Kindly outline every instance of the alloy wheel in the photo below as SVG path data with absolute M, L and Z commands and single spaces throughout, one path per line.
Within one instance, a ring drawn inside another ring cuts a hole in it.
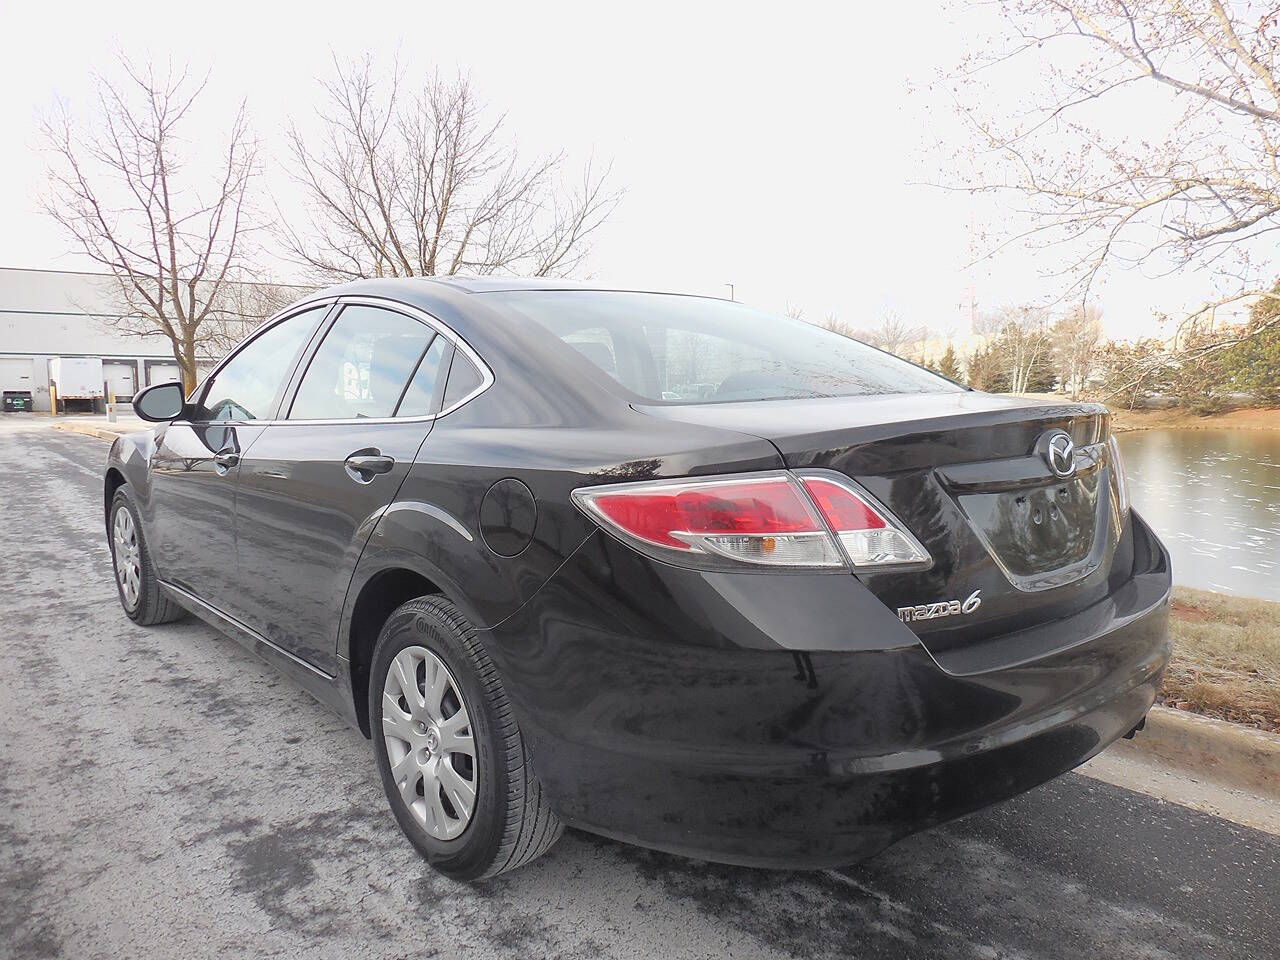
M 447 667 L 433 652 L 421 646 L 410 646 L 398 652 L 390 665 L 383 686 L 382 717 L 383 734 L 392 778 L 403 801 L 418 823 L 438 840 L 452 840 L 461 835 L 472 819 L 476 803 L 478 780 L 475 745 L 468 711 L 460 689 Z
M 127 508 L 121 506 L 116 511 L 113 523 L 113 539 L 116 573 L 126 608 L 132 611 L 137 607 L 141 591 L 141 582 L 140 551 L 137 531 L 131 514 Z

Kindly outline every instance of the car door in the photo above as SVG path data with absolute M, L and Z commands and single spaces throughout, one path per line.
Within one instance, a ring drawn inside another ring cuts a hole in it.
M 269 641 L 327 673 L 334 673 L 336 628 L 353 570 L 380 513 L 392 500 L 430 430 L 454 345 L 429 317 L 407 308 L 364 303 L 344 304 L 307 359 L 278 421 L 267 427 L 241 458 L 236 524 L 240 598 L 246 606 L 245 622 Z
M 234 540 L 235 493 L 239 457 L 257 439 L 276 412 L 285 386 L 308 342 L 331 306 L 327 304 L 298 311 L 268 325 L 237 349 L 191 397 L 184 415 L 157 432 L 156 447 L 151 459 L 150 549 L 160 577 L 223 611 L 235 615 L 236 555 Z

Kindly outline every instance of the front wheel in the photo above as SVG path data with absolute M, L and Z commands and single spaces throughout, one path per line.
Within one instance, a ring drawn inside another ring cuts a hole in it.
M 493 876 L 528 863 L 549 849 L 564 829 L 541 791 L 497 672 L 468 621 L 449 600 L 431 595 L 407 602 L 394 611 L 380 633 L 370 670 L 369 721 L 379 770 L 392 811 L 406 836 L 436 869 L 456 879 L 471 880 Z
M 139 625 L 153 625 L 178 620 L 186 615 L 186 611 L 163 594 L 155 576 L 136 509 L 124 487 L 116 491 L 112 501 L 109 526 L 112 563 L 121 604 L 126 614 Z

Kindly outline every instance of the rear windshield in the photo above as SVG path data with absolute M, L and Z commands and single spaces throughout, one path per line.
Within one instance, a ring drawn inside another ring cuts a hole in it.
M 551 332 L 633 394 L 653 402 L 697 403 L 883 394 L 953 392 L 964 389 L 906 361 L 804 321 L 763 313 L 732 302 L 691 296 L 607 291 L 541 291 L 498 292 L 488 295 Z

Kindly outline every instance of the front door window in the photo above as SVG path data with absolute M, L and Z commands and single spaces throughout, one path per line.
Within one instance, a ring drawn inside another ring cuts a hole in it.
M 211 379 L 206 386 L 195 419 L 203 421 L 239 421 L 272 419 L 279 394 L 314 326 L 330 307 L 326 305 L 301 312 L 275 324 L 246 343 Z

